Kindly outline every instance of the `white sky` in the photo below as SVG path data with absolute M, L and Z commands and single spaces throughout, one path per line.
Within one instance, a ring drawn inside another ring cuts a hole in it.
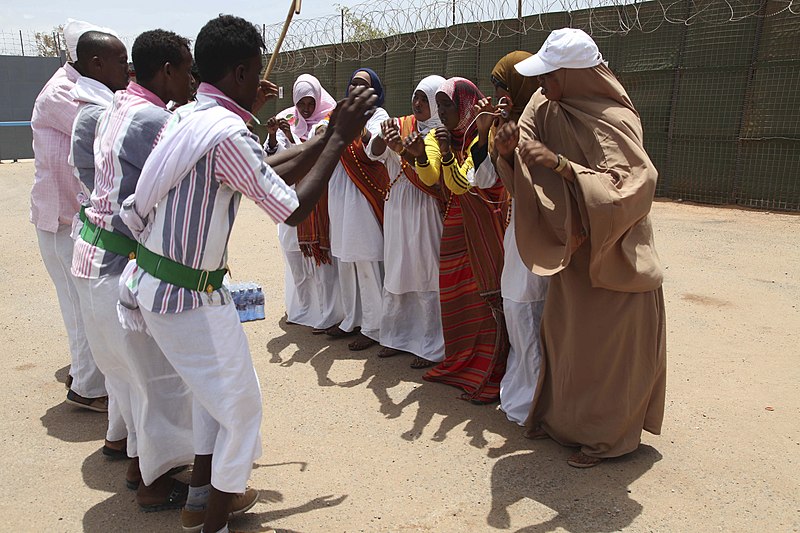
M 157 28 L 168 29 L 192 39 L 207 21 L 221 13 L 240 16 L 258 25 L 279 23 L 285 20 L 289 6 L 289 0 L 246 0 L 191 0 L 185 1 L 163 0 L 129 0 L 124 2 L 111 0 L 76 0 L 71 2 L 63 0 L 1 0 L 0 5 L 0 30 L 7 31 L 28 30 L 47 31 L 71 18 L 82 20 L 114 29 L 120 36 L 133 37 L 144 31 Z M 314 18 L 338 13 L 334 3 L 352 7 L 364 0 L 303 0 L 300 18 Z

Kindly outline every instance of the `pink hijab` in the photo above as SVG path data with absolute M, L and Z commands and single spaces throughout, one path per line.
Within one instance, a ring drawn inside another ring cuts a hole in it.
M 293 101 L 295 105 L 280 112 L 276 117 L 287 119 L 291 126 L 292 132 L 304 142 L 312 131 L 313 127 L 328 117 L 336 106 L 336 101 L 321 85 L 317 78 L 309 74 L 303 74 L 298 77 L 293 86 Z M 312 115 L 306 120 L 297 110 L 296 105 L 301 99 L 308 96 L 312 97 L 317 104 Z

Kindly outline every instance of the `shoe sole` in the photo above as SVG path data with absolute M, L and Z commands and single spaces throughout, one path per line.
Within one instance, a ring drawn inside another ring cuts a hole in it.
M 245 513 L 254 507 L 258 502 L 258 494 L 251 503 L 241 509 L 234 511 L 229 514 L 229 518 L 237 517 Z M 197 533 L 202 532 L 203 524 L 196 526 L 189 526 L 181 525 L 182 531 L 189 533 Z
M 94 407 L 90 405 L 84 404 L 67 398 L 64 402 L 70 405 L 88 410 L 95 412 L 105 413 L 109 412 L 107 408 L 100 408 Z

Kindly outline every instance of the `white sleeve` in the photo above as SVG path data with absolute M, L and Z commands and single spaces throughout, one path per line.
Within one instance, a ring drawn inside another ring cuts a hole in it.
M 493 187 L 498 182 L 499 177 L 493 164 L 490 157 L 486 157 L 486 158 L 477 169 L 473 168 L 468 171 L 466 176 L 470 186 L 482 189 L 487 189 Z

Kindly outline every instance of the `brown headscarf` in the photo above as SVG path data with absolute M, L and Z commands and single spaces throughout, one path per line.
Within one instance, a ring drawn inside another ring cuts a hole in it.
M 521 141 L 539 140 L 551 150 L 568 158 L 576 177 L 572 184 L 549 168 L 524 165 L 517 153 L 513 170 L 503 158 L 498 159 L 498 168 L 517 203 L 516 215 L 517 241 L 522 259 L 533 272 L 542 275 L 554 275 L 569 264 L 572 253 L 587 240 L 591 250 L 589 270 L 592 286 L 624 292 L 645 292 L 658 288 L 662 282 L 662 271 L 654 245 L 649 214 L 656 186 L 657 172 L 643 147 L 642 127 L 638 114 L 623 87 L 607 67 L 603 64 L 588 69 L 562 69 L 554 73 L 563 90 L 561 101 L 548 101 L 540 91 L 536 93 L 520 118 Z
M 492 77 L 496 79 L 505 85 L 512 98 L 513 106 L 511 113 L 511 119 L 518 120 L 533 95 L 539 87 L 537 79 L 533 77 L 525 77 L 518 73 L 514 67 L 518 63 L 531 56 L 531 53 L 523 51 L 515 51 L 508 54 L 499 60 L 491 72 Z

